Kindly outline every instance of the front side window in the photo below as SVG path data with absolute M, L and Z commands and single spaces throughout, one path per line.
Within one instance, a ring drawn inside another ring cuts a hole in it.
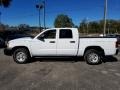
M 73 38 L 72 31 L 73 30 L 67 29 L 61 29 L 60 32 L 59 38 L 62 38 L 60 39 L 65 38 Z
M 55 39 L 56 37 L 56 30 L 50 30 L 48 31 L 47 31 L 42 34 L 41 34 L 39 38 L 41 38 L 41 37 L 45 39 Z

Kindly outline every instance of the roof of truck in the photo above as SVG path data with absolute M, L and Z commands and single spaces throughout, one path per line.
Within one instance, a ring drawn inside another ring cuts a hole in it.
M 45 30 L 56 29 L 78 29 L 76 28 L 50 28 L 46 29 L 42 29 Z

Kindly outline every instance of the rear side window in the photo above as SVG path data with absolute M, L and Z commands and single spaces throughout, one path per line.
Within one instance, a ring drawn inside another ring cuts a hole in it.
M 73 30 L 67 29 L 61 29 L 60 31 L 60 35 L 58 36 L 62 39 L 67 38 L 73 38 L 72 31 Z

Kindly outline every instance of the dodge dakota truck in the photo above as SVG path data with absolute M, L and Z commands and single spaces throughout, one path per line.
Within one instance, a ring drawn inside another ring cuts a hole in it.
M 48 29 L 44 30 L 39 34 L 36 37 L 32 38 L 29 37 L 17 39 L 12 40 L 7 43 L 7 47 L 4 51 L 5 55 L 13 56 L 14 61 L 20 64 L 23 64 L 32 59 L 30 58 L 37 57 L 76 57 L 83 56 L 85 61 L 89 64 L 95 65 L 93 64 L 98 64 L 102 63 L 103 57 L 109 55 L 114 55 L 118 53 L 118 42 L 116 38 L 98 37 L 80 37 L 79 34 L 78 30 L 75 28 L 51 28 L 53 29 Z

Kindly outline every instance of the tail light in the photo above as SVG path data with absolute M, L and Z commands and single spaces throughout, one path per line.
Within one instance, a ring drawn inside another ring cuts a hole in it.
M 117 41 L 116 44 L 116 48 L 120 47 L 120 41 Z

